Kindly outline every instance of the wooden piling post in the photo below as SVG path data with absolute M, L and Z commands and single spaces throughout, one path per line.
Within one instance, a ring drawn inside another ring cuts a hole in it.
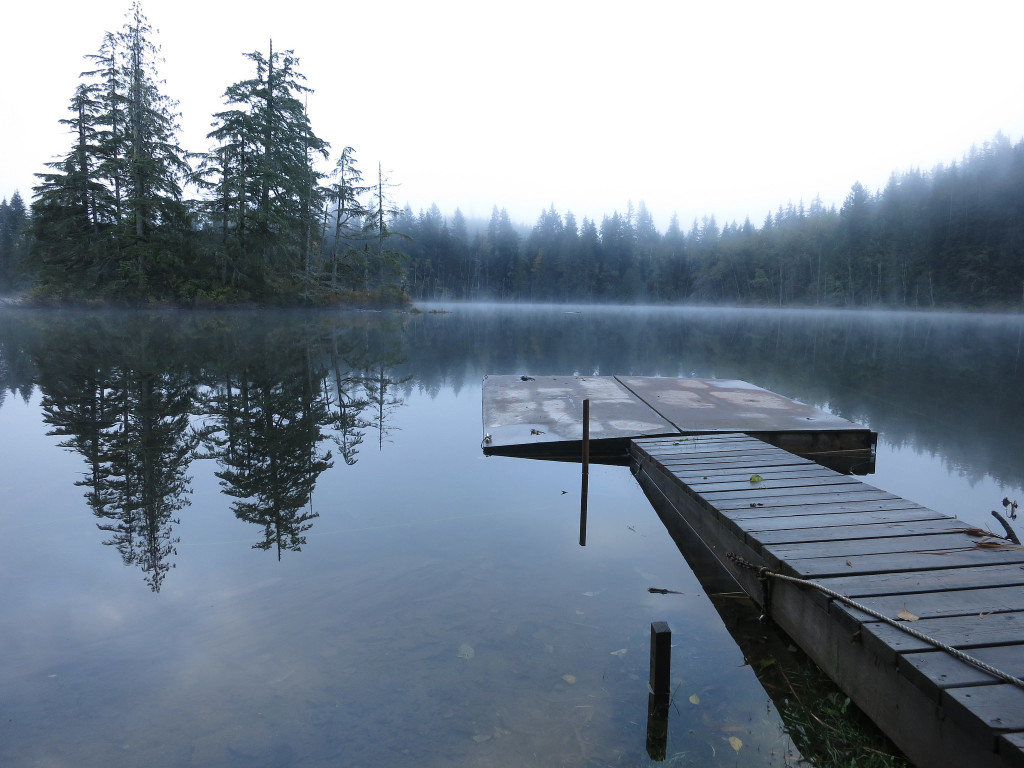
M 668 696 L 670 689 L 671 651 L 671 630 L 666 622 L 660 621 L 651 623 L 650 681 L 651 690 L 656 696 L 663 695 Z
M 590 448 L 589 444 L 590 426 L 590 399 L 583 399 L 583 406 L 582 465 L 580 531 L 580 537 L 579 542 L 580 546 L 586 546 L 586 535 L 589 479 L 589 468 Z
M 669 703 L 670 705 L 671 631 L 666 622 L 660 621 L 651 623 L 650 682 L 647 729 L 647 751 L 652 760 L 661 761 L 666 760 Z

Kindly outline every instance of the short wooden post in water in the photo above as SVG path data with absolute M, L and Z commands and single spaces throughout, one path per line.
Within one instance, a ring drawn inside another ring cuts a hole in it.
M 580 537 L 579 542 L 580 546 L 586 546 L 587 507 L 588 503 L 589 468 L 590 399 L 583 399 L 583 406 L 582 465 L 581 511 L 580 518 Z
M 661 761 L 666 759 L 667 745 L 668 715 L 670 700 L 670 680 L 671 630 L 666 622 L 660 621 L 651 623 L 650 680 L 647 729 L 647 751 L 652 760 Z
M 668 624 L 662 620 L 651 624 L 650 686 L 652 691 L 656 696 L 669 694 L 671 662 L 671 630 Z

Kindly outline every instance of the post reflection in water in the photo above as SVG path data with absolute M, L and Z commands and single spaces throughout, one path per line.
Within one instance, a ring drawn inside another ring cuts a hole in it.
M 1021 318 L 773 311 L 453 306 L 450 313 L 114 312 L 0 311 L 0 424 L 4 424 L 0 559 L 0 632 L 5 639 L 4 703 L 0 703 L 0 764 L 217 765 L 645 765 L 658 756 L 680 765 L 815 764 L 817 726 L 790 706 L 795 695 L 817 702 L 796 679 L 811 675 L 728 584 L 702 587 L 649 504 L 624 467 L 600 467 L 590 476 L 587 547 L 578 547 L 580 467 L 480 456 L 480 381 L 484 374 L 690 376 L 741 379 L 867 425 L 881 434 L 874 484 L 984 528 L 1003 495 L 1023 501 L 1024 401 L 1019 396 Z M 674 639 L 669 704 L 648 698 L 649 625 L 667 621 Z M 650 586 L 671 588 L 675 594 L 651 595 Z

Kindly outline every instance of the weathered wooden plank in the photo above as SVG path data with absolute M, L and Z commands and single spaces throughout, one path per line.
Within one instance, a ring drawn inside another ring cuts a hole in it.
M 664 448 L 683 445 L 704 448 L 725 444 L 729 442 L 748 444 L 758 444 L 763 442 L 741 431 L 733 431 L 710 433 L 704 433 L 699 430 L 689 430 L 670 437 L 642 437 L 634 439 L 634 443 L 647 453 Z
M 936 650 L 901 654 L 898 659 L 898 670 L 922 689 L 929 692 L 938 704 L 942 691 L 948 688 L 1000 684 L 998 678 L 974 665 L 961 661 L 943 650 Z M 971 656 L 1013 676 L 1024 679 L 1024 637 L 1022 643 L 1013 645 L 976 648 L 966 652 Z
M 710 434 L 695 432 L 691 432 L 670 436 L 653 437 L 633 441 L 640 449 L 649 455 L 664 453 L 696 454 L 704 452 L 719 452 L 726 448 L 741 450 L 745 448 L 760 450 L 774 447 L 764 441 L 741 432 Z
M 1024 612 L 1024 591 L 1018 586 L 994 586 L 970 590 L 940 591 L 903 595 L 868 597 L 858 598 L 857 602 L 894 620 L 904 608 L 922 619 L 929 618 L 962 616 L 982 621 L 992 614 L 1008 612 Z M 870 619 L 864 614 L 865 621 Z
M 794 463 L 790 461 L 784 463 L 774 457 L 770 463 L 765 461 L 760 473 L 766 477 L 773 473 L 781 477 L 798 476 L 828 476 L 842 474 L 809 460 L 798 457 L 799 461 Z M 673 457 L 655 457 L 655 461 L 672 466 L 673 472 L 682 479 L 687 482 L 695 476 L 700 476 L 699 467 L 691 470 L 676 464 L 686 464 L 685 457 L 681 462 L 677 455 L 673 461 Z M 713 479 L 726 482 L 731 479 L 728 473 L 719 471 Z M 737 481 L 744 481 L 749 478 L 742 470 L 738 470 L 732 474 Z M 718 458 L 727 458 L 723 456 Z
M 769 455 L 773 447 L 763 442 L 746 436 L 724 439 L 704 436 L 686 437 L 682 436 L 674 439 L 660 438 L 656 441 L 650 441 L 650 445 L 641 447 L 647 455 L 657 460 L 674 459 L 685 461 L 726 457 L 733 455 L 751 455 L 763 457 Z
M 788 560 L 784 571 L 799 577 L 816 579 L 834 576 L 902 571 L 928 571 L 935 570 L 937 562 L 949 569 L 994 564 L 1024 563 L 1024 552 L 1017 550 L 992 550 L 971 549 L 943 554 L 930 554 L 918 553 L 910 557 L 895 552 L 876 555 L 859 555 L 848 557 L 816 558 Z
M 883 538 L 857 539 L 838 538 L 831 540 L 786 543 L 772 545 L 765 548 L 768 554 L 777 561 L 799 560 L 832 557 L 848 557 L 873 554 L 899 553 L 909 555 L 918 553 L 944 551 L 971 545 L 972 540 L 961 532 Z M 759 537 L 749 537 L 759 541 Z
M 726 431 L 719 431 L 712 433 L 704 433 L 700 430 L 689 430 L 673 437 L 644 437 L 636 438 L 633 442 L 645 450 L 673 441 L 677 441 L 681 438 L 700 437 L 708 443 L 719 442 L 731 439 L 745 441 L 752 441 L 757 440 L 744 432 L 736 430 Z
M 904 595 L 925 592 L 973 589 L 995 585 L 1008 586 L 1024 586 L 1024 568 L 1019 564 L 1013 563 L 1004 565 L 991 565 L 954 569 L 939 569 L 910 572 L 897 572 L 818 579 L 819 583 L 837 592 L 851 597 L 900 594 Z
M 1024 730 L 1024 690 L 1012 685 L 1004 684 L 949 689 L 944 692 L 942 699 L 943 705 L 949 716 L 955 717 L 964 723 L 968 731 L 973 733 L 980 739 L 991 739 L 991 747 L 994 752 L 997 748 L 997 737 L 999 733 Z
M 728 456 L 730 452 L 735 453 L 752 453 L 763 455 L 773 447 L 761 441 L 739 433 L 720 436 L 695 435 L 691 436 L 664 437 L 643 441 L 633 441 L 646 455 L 659 460 L 666 458 L 696 459 Z
M 707 445 L 701 448 L 683 445 L 677 446 L 666 446 L 647 453 L 650 457 L 658 461 L 670 463 L 693 463 L 712 462 L 725 459 L 732 459 L 758 461 L 785 460 L 785 457 L 780 457 L 777 451 L 773 454 L 773 447 L 760 441 L 750 441 L 731 445 L 719 443 Z M 802 463 L 810 460 L 795 456 Z
M 721 511 L 721 516 L 744 524 L 750 531 L 780 530 L 790 528 L 838 525 L 842 526 L 916 520 L 930 520 L 946 517 L 935 511 L 901 499 L 890 499 L 835 503 L 811 507 L 797 506 L 772 507 L 767 514 L 762 508 L 748 506 L 737 509 Z
M 764 546 L 775 546 L 789 543 L 804 542 L 900 537 L 952 532 L 964 530 L 962 522 L 945 517 L 905 522 L 895 522 L 869 523 L 853 525 L 821 525 L 820 516 L 813 516 L 813 520 L 801 519 L 814 523 L 801 527 L 766 530 L 747 534 Z
M 1024 638 L 1024 612 L 1019 612 L 993 614 L 983 617 L 975 615 L 924 619 L 913 623 L 913 629 L 950 646 L 967 650 L 980 647 L 1017 644 Z M 896 628 L 872 619 L 865 622 L 859 621 L 864 614 L 834 603 L 829 612 L 838 617 L 845 612 L 853 624 L 859 623 L 860 640 L 871 648 L 886 663 L 896 664 L 896 654 L 914 651 L 932 650 L 933 646 L 909 635 Z
M 677 471 L 683 471 L 737 469 L 742 470 L 748 468 L 755 472 L 772 467 L 808 467 L 811 462 L 794 455 L 788 460 L 771 455 L 772 448 L 768 447 L 761 451 L 746 451 L 731 453 L 724 451 L 720 454 L 708 454 L 684 456 L 680 455 L 653 456 L 652 459 L 667 468 Z
M 750 482 L 751 473 L 741 471 L 733 473 L 717 472 L 710 475 L 701 471 L 684 471 L 674 470 L 673 473 L 682 481 L 695 490 L 708 488 L 712 489 L 716 486 L 728 487 L 737 484 Z M 823 467 L 799 465 L 799 466 L 765 469 L 758 473 L 762 476 L 765 484 L 783 484 L 798 480 L 810 478 L 829 477 L 836 473 Z
M 763 499 L 750 500 L 737 498 L 725 499 L 715 505 L 720 511 L 782 507 L 791 506 L 801 506 L 832 505 L 862 501 L 894 501 L 898 498 L 892 494 L 874 489 L 868 490 L 851 490 L 816 493 L 796 493 L 789 495 L 773 497 L 768 495 Z
M 725 455 L 728 451 L 766 455 L 775 447 L 759 439 L 740 434 L 731 434 L 722 436 L 696 435 L 682 435 L 675 437 L 660 437 L 638 445 L 646 454 L 656 458 L 677 456 L 684 457 L 711 457 Z
M 726 487 L 712 488 L 709 483 L 688 484 L 693 491 L 701 495 L 717 507 L 719 502 L 732 499 L 753 500 L 779 499 L 814 492 L 823 492 L 829 494 L 841 494 L 846 492 L 863 490 L 864 485 L 849 476 L 836 475 L 827 477 L 804 478 L 783 482 L 768 483 L 747 481 Z
M 716 465 L 714 472 L 708 472 L 705 464 L 700 464 L 690 467 L 684 462 L 660 461 L 661 465 L 669 467 L 672 472 L 687 484 L 694 482 L 747 483 L 752 474 L 759 474 L 767 481 L 778 481 L 808 477 L 846 476 L 813 463 L 805 463 L 757 462 L 756 472 L 748 472 L 748 467 L 740 467 L 731 472 Z

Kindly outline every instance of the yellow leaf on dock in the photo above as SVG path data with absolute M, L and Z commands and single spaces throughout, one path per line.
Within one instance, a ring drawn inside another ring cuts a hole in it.
M 897 616 L 900 620 L 911 622 L 916 621 L 920 619 L 920 617 L 908 611 L 905 604 L 903 610 L 898 613 Z

